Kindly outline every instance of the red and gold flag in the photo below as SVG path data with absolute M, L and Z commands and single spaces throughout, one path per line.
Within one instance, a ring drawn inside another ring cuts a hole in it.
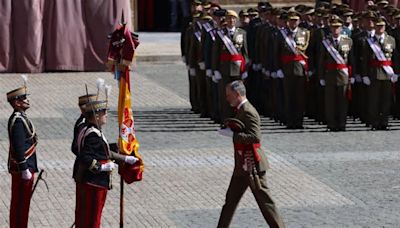
M 136 137 L 135 131 L 134 120 L 132 110 L 130 79 L 129 70 L 124 71 L 126 72 L 121 72 L 119 83 L 119 92 L 118 113 L 119 133 L 119 137 L 118 141 L 120 153 L 137 157 L 140 160 L 133 166 L 135 166 L 137 173 L 135 174 L 130 173 L 129 175 L 136 175 L 136 177 L 131 177 L 136 181 L 142 180 L 142 174 L 144 170 L 144 164 L 141 156 L 139 153 L 139 143 Z

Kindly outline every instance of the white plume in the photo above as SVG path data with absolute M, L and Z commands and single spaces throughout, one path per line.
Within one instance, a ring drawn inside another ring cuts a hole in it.
M 25 74 L 21 74 L 21 76 L 24 82 L 25 85 L 28 80 L 28 76 Z
M 106 100 L 108 100 L 108 98 L 111 94 L 112 86 L 110 85 L 105 85 Z
M 102 89 L 103 88 L 105 84 L 105 80 L 101 78 L 99 78 L 96 80 L 96 84 L 98 91 Z

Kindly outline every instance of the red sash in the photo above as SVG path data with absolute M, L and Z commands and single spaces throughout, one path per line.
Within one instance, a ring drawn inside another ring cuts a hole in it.
M 328 63 L 330 64 L 326 64 L 325 67 L 326 70 L 333 70 L 340 69 L 344 69 L 348 68 L 348 72 L 350 77 L 352 74 L 352 67 L 346 64 Z
M 260 155 L 258 154 L 257 149 L 261 147 L 260 143 L 248 144 L 234 143 L 234 150 L 237 152 L 243 157 L 243 153 L 246 151 L 252 151 L 254 156 L 255 161 L 259 162 L 261 159 Z M 240 151 L 242 152 L 239 152 Z
M 308 69 L 308 64 L 307 60 L 303 55 L 299 54 L 294 54 L 296 55 L 285 55 L 281 56 L 281 60 L 283 64 L 287 64 L 291 62 L 298 62 L 303 61 L 305 62 L 304 69 L 307 73 Z
M 374 67 L 390 66 L 392 66 L 392 61 L 390 60 L 386 60 L 382 61 L 378 60 L 372 60 L 369 62 L 369 66 Z
M 245 64 L 246 62 L 244 56 L 240 54 L 236 54 L 230 55 L 232 54 L 225 53 L 220 55 L 220 61 L 240 61 L 241 63 L 240 69 L 241 73 L 245 72 Z

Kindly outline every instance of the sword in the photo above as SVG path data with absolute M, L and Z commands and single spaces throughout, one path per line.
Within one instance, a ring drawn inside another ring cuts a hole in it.
M 46 180 L 42 177 L 44 172 L 46 171 L 43 168 L 39 173 L 38 177 L 35 183 L 34 182 L 34 186 L 31 193 L 31 199 L 33 195 L 33 193 L 34 193 L 39 181 L 42 180 L 44 182 L 47 189 L 49 192 L 49 190 Z

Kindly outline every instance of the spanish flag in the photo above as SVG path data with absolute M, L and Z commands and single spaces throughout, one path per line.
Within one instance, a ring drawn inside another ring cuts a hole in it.
M 131 105 L 132 104 L 131 99 L 130 78 L 129 69 L 126 69 L 125 72 L 118 71 L 118 69 L 116 73 L 120 73 L 119 88 L 118 113 L 119 133 L 119 137 L 118 141 L 120 153 L 127 155 L 133 155 L 140 160 L 134 164 L 136 169 L 135 173 L 129 175 L 135 175 L 134 180 L 139 182 L 142 178 L 142 174 L 144 170 L 144 164 L 141 156 L 138 151 L 139 149 L 139 143 L 136 137 L 135 132 L 134 122 Z

